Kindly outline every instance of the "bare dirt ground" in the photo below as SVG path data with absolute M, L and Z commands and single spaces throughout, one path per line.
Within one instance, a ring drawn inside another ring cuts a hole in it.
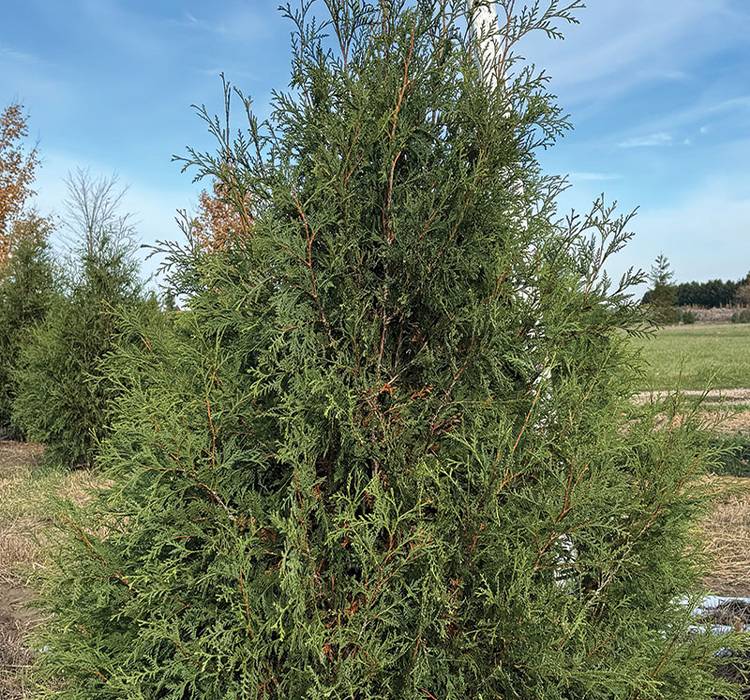
M 24 641 L 37 619 L 36 613 L 25 605 L 31 600 L 31 593 L 26 584 L 28 572 L 33 567 L 36 554 L 36 545 L 32 536 L 33 525 L 24 514 L 11 507 L 17 486 L 34 467 L 41 455 L 41 448 L 15 443 L 0 443 L 0 500 L 3 504 L 0 526 L 0 697 L 12 700 L 27 697 L 24 679 L 25 671 L 31 662 L 31 653 Z
M 750 389 L 718 389 L 711 391 L 699 391 L 695 389 L 683 389 L 680 394 L 688 398 L 699 399 L 703 396 L 706 404 L 713 405 L 720 404 L 723 406 L 750 406 Z M 658 401 L 668 398 L 674 392 L 664 391 L 642 391 L 640 394 L 636 394 L 635 399 L 637 403 L 645 403 L 649 401 Z
M 679 393 L 684 397 L 698 399 L 705 396 L 705 404 L 714 406 L 718 404 L 724 406 L 750 406 L 750 388 L 738 388 L 736 389 L 729 389 L 717 390 L 706 392 L 695 390 L 683 390 Z M 668 398 L 673 392 L 661 391 L 655 391 L 653 392 L 642 392 L 636 395 L 635 399 L 637 403 L 645 403 L 652 400 L 656 401 Z

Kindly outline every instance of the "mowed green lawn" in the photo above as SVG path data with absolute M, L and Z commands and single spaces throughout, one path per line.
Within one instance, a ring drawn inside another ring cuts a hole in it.
M 647 374 L 644 389 L 707 389 L 750 388 L 750 324 L 738 324 L 697 325 L 668 327 L 659 331 L 656 336 L 642 341 Z

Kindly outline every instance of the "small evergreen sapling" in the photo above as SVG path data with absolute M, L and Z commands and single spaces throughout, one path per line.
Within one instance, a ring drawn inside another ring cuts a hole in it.
M 553 143 L 567 125 L 542 76 L 513 57 L 513 45 L 533 29 L 555 36 L 573 8 L 555 2 L 510 16 L 503 38 L 506 89 L 487 91 L 476 67 L 462 3 L 328 0 L 326 23 L 305 2 L 300 11 L 285 10 L 295 26 L 291 90 L 275 95 L 272 116 L 263 125 L 250 113 L 249 129 L 233 137 L 224 120 L 206 117 L 221 146 L 216 156 L 190 151 L 187 164 L 220 181 L 234 202 L 249 203 L 252 229 L 211 252 L 200 244 L 168 247 L 171 288 L 186 301 L 172 323 L 135 324 L 128 333 L 141 341 L 120 348 L 112 365 L 122 396 L 101 460 L 113 484 L 81 511 L 71 510 L 42 598 L 49 616 L 38 673 L 49 697 L 64 699 L 213 699 L 496 700 L 701 699 L 731 690 L 715 679 L 717 639 L 689 634 L 690 614 L 681 599 L 695 595 L 704 560 L 692 526 L 705 505 L 698 480 L 708 459 L 693 421 L 663 421 L 652 408 L 631 406 L 637 358 L 628 339 L 646 323 L 629 289 L 643 277 L 632 272 L 613 284 L 603 271 L 606 260 L 627 242 L 629 220 L 600 200 L 586 217 L 558 221 L 554 204 L 562 181 L 542 175 L 535 152 Z
M 676 323 L 679 319 L 679 313 L 675 307 L 677 303 L 677 289 L 674 283 L 674 273 L 666 256 L 660 254 L 652 266 L 648 277 L 651 288 L 644 297 L 644 302 L 650 306 L 652 316 L 657 323 L 662 324 Z

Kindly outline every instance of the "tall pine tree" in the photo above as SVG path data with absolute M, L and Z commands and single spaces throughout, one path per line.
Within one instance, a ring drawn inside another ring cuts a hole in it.
M 286 13 L 295 24 L 291 89 L 277 95 L 267 124 L 250 117 L 249 128 L 234 138 L 223 120 L 206 117 L 221 146 L 216 156 L 191 151 L 186 162 L 252 207 L 250 235 L 227 236 L 228 244 L 208 253 L 202 245 L 169 246 L 170 285 L 186 301 L 174 324 L 151 323 L 130 330 L 141 342 L 123 347 L 112 364 L 124 395 L 102 458 L 113 484 L 88 506 L 66 516 L 66 536 L 45 584 L 44 604 L 50 615 L 38 672 L 51 697 L 69 700 L 125 698 L 431 700 L 709 699 L 714 689 L 715 639 L 688 633 L 691 618 L 682 598 L 694 595 L 703 560 L 691 526 L 703 505 L 698 480 L 707 459 L 691 421 L 668 421 L 631 404 L 636 359 L 629 340 L 645 323 L 628 289 L 643 278 L 632 273 L 613 285 L 602 271 L 607 258 L 626 244 L 628 220 L 600 201 L 588 216 L 558 223 L 554 201 L 562 182 L 542 174 L 535 155 L 565 131 L 566 123 L 542 76 L 513 57 L 512 46 L 533 29 L 556 36 L 572 10 L 557 3 L 508 18 L 502 64 L 507 88 L 488 92 L 478 72 L 461 2 L 327 0 L 323 20 L 308 3 Z

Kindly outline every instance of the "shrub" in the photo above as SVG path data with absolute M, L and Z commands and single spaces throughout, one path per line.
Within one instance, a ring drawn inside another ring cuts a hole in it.
M 689 325 L 695 324 L 697 320 L 697 314 L 692 311 L 680 311 L 680 321 L 682 324 Z
M 48 242 L 51 226 L 49 221 L 33 215 L 14 222 L 9 240 L 14 241 L 8 248 L 9 255 L 0 272 L 0 438 L 20 439 L 22 435 L 12 420 L 12 405 L 17 392 L 13 374 L 22 348 L 33 328 L 43 321 L 57 294 L 54 271 Z
M 187 307 L 166 324 L 133 329 L 142 342 L 118 350 L 113 367 L 124 392 L 101 460 L 113 485 L 80 512 L 70 511 L 65 544 L 47 578 L 42 604 L 50 615 L 38 675 L 57 699 L 131 698 L 486 699 L 708 698 L 717 687 L 714 652 L 726 641 L 689 633 L 691 618 L 682 598 L 694 595 L 704 562 L 692 527 L 704 504 L 699 483 L 706 459 L 701 437 L 689 419 L 661 430 L 656 408 L 631 406 L 635 354 L 628 336 L 643 329 L 645 319 L 628 290 L 643 277 L 631 274 L 613 288 L 603 270 L 608 253 L 626 244 L 628 220 L 599 201 L 591 214 L 560 230 L 552 199 L 561 183 L 541 176 L 533 146 L 549 144 L 566 124 L 535 73 L 518 70 L 507 89 L 488 93 L 452 5 L 385 1 L 377 5 L 328 2 L 334 16 L 327 30 L 298 16 L 291 95 L 277 95 L 269 126 L 251 119 L 248 131 L 232 142 L 220 119 L 210 123 L 222 141 L 217 156 L 192 153 L 189 161 L 253 207 L 251 236 L 229 236 L 219 249 L 170 246 L 171 285 Z M 319 32 L 330 30 L 341 39 L 337 54 Z M 537 25 L 552 33 L 553 8 Z
M 733 314 L 731 319 L 733 323 L 750 323 L 750 309 L 743 309 L 738 311 Z
M 679 324 L 683 318 L 683 313 L 676 306 L 663 306 L 651 304 L 646 307 L 649 315 L 653 322 L 660 326 Z

